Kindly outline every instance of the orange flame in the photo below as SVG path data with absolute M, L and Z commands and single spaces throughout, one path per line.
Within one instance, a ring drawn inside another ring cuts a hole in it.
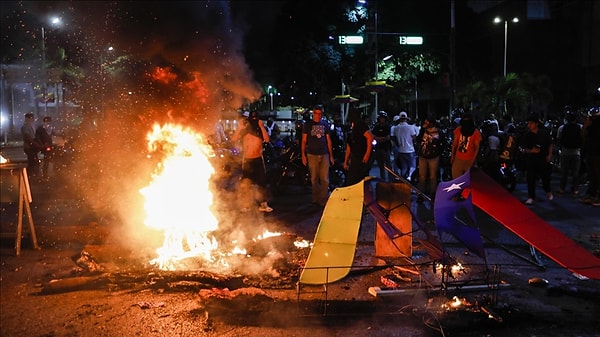
M 176 80 L 177 76 L 177 75 L 172 72 L 170 68 L 156 67 L 152 73 L 150 75 L 151 78 L 156 81 L 161 82 L 165 84 L 168 84 Z
M 163 246 L 157 249 L 158 257 L 150 262 L 165 270 L 174 270 L 179 268 L 178 262 L 189 257 L 201 257 L 205 260 L 212 261 L 212 252 L 217 249 L 217 241 L 210 234 L 218 228 L 218 221 L 210 210 L 213 200 L 213 196 L 209 189 L 209 182 L 214 170 L 209 160 L 210 156 L 214 155 L 211 148 L 206 144 L 201 136 L 181 126 L 169 124 L 161 126 L 156 123 L 147 137 L 150 152 L 161 151 L 165 158 L 157 167 L 152 177 L 152 183 L 139 191 L 145 197 L 146 225 L 164 232 Z

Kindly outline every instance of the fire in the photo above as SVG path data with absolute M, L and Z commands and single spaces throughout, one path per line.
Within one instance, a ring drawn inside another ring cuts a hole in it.
M 8 162 L 8 160 L 1 155 L 0 156 L 0 164 L 3 164 Z
M 144 208 L 146 212 L 145 225 L 164 232 L 163 246 L 157 249 L 158 257 L 150 262 L 164 270 L 177 270 L 181 260 L 191 257 L 199 257 L 207 261 L 213 261 L 213 253 L 218 247 L 217 240 L 210 234 L 218 228 L 218 221 L 211 211 L 213 196 L 209 188 L 210 178 L 215 172 L 209 160 L 213 153 L 210 147 L 199 134 L 177 125 L 168 124 L 161 126 L 156 123 L 147 137 L 150 154 L 158 152 L 165 157 L 157 166 L 149 185 L 139 191 L 145 198 Z

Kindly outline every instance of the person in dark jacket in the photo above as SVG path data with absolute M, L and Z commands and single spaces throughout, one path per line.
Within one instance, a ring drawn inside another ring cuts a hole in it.
M 37 140 L 35 136 L 36 131 L 34 125 L 35 121 L 33 113 L 26 113 L 25 116 L 25 120 L 23 125 L 21 129 L 21 133 L 23 141 L 23 149 L 27 157 L 28 164 L 27 167 L 28 176 L 33 177 L 38 176 L 39 172 L 39 161 L 38 154 L 40 151 L 41 146 Z
M 524 203 L 528 205 L 532 205 L 536 198 L 536 189 L 537 179 L 541 177 L 543 190 L 545 191 L 548 200 L 552 201 L 554 197 L 551 191 L 550 181 L 552 168 L 551 163 L 553 148 L 552 139 L 549 132 L 546 128 L 540 127 L 540 122 L 539 118 L 536 114 L 532 114 L 527 119 L 527 125 L 528 131 L 523 137 L 521 148 L 526 157 L 526 177 L 527 182 L 528 198 Z
M 355 110 L 350 116 L 351 127 L 351 131 L 348 139 L 344 161 L 344 169 L 347 170 L 346 183 L 347 186 L 353 185 L 360 182 L 362 180 L 369 174 L 370 164 L 370 160 L 372 149 L 373 135 L 361 115 L 359 110 Z

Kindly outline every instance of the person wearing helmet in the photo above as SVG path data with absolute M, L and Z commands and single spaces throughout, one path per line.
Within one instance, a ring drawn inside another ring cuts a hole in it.
M 371 131 L 374 137 L 375 142 L 374 149 L 374 161 L 376 161 L 379 169 L 379 176 L 382 181 L 389 181 L 388 177 L 389 175 L 384 166 L 391 167 L 391 127 L 388 122 L 387 113 L 384 111 L 379 111 L 376 124 L 372 127 Z

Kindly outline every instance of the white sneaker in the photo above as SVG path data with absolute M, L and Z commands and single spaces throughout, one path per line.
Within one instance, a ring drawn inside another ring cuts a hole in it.
M 526 205 L 532 205 L 534 201 L 532 198 L 528 198 L 525 202 Z
M 553 194 L 550 192 L 548 194 L 547 192 L 547 197 L 549 201 L 552 201 L 554 198 Z
M 268 213 L 273 211 L 273 207 L 272 209 L 266 202 L 262 202 L 259 208 L 259 211 L 263 212 L 267 212 Z

